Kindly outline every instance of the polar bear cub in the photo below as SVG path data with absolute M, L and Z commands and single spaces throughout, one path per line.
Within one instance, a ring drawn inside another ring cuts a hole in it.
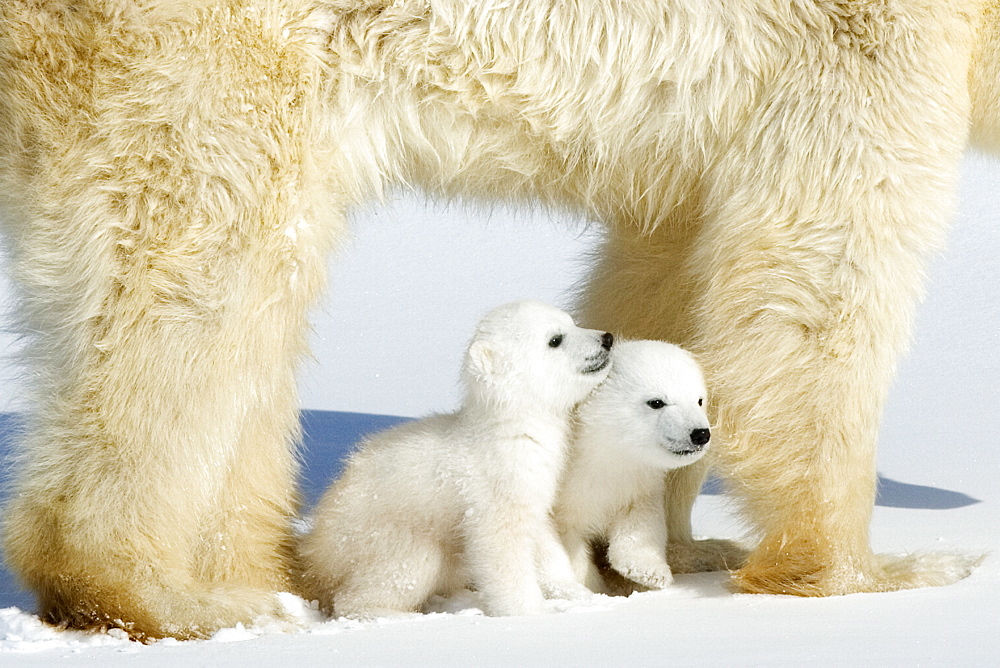
M 341 617 L 366 618 L 419 610 L 434 593 L 445 594 L 470 585 L 479 591 L 486 614 L 515 615 L 539 612 L 544 597 L 580 597 L 589 593 L 576 579 L 550 516 L 569 443 L 571 411 L 607 376 L 613 335 L 577 327 L 562 310 L 532 300 L 499 306 L 480 320 L 462 364 L 465 398 L 460 410 L 405 424 L 368 438 L 351 457 L 341 478 L 325 493 L 314 512 L 314 529 L 300 543 L 303 585 L 326 611 Z
M 607 541 L 609 565 L 620 574 L 645 588 L 660 589 L 671 583 L 672 575 L 666 559 L 667 535 L 664 501 L 665 471 L 697 462 L 705 453 L 711 436 L 705 409 L 706 387 L 699 365 L 691 354 L 677 346 L 657 341 L 628 341 L 616 343 L 610 376 L 578 410 L 579 423 L 555 509 L 556 522 L 578 580 L 597 592 L 604 588 L 592 559 L 591 541 Z

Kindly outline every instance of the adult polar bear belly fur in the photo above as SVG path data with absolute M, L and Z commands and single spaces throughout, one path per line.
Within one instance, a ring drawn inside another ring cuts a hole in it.
M 719 463 L 762 540 L 734 578 L 742 591 L 826 595 L 946 582 L 962 574 L 961 566 L 885 568 L 869 549 L 868 525 L 875 492 L 874 449 L 882 402 L 919 296 L 923 263 L 941 240 L 969 127 L 980 144 L 1000 148 L 1000 2 L 996 0 L 760 0 L 710 3 L 693 0 L 573 3 L 550 0 L 5 0 L 0 7 L 0 178 L 7 246 L 15 261 L 22 329 L 28 337 L 33 416 L 24 437 L 4 523 L 6 559 L 38 597 L 42 617 L 78 627 L 122 626 L 136 637 L 200 636 L 259 614 L 281 614 L 273 593 L 289 587 L 290 518 L 295 512 L 296 362 L 305 351 L 306 312 L 323 286 L 325 253 L 343 236 L 345 210 L 403 182 L 442 196 L 534 200 L 577 210 L 605 223 L 609 234 L 579 309 L 581 322 L 632 338 L 672 340 L 700 353 L 712 387 Z M 688 512 L 705 471 L 699 464 L 671 474 L 667 492 L 672 548 L 692 544 Z

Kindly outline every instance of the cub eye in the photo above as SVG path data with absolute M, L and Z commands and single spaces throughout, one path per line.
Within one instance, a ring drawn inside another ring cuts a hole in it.
M 553 336 L 548 343 L 549 347 L 554 348 L 558 348 L 563 341 L 564 336 L 561 334 Z
M 652 399 L 645 402 L 649 407 L 655 410 L 661 409 L 666 405 L 664 401 L 660 399 Z
M 699 398 L 698 403 L 699 406 L 702 406 L 703 404 L 703 399 L 701 398 Z

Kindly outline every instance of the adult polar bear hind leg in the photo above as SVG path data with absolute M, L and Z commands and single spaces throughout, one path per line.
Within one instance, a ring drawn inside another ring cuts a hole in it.
M 14 2 L 0 7 L 0 190 L 13 201 L 3 217 L 22 292 L 23 329 L 31 333 L 30 364 L 38 382 L 29 401 L 32 413 L 4 521 L 4 549 L 9 565 L 38 596 L 40 613 L 47 621 L 77 627 L 121 626 L 135 637 L 201 637 L 260 615 L 282 615 L 275 593 L 289 590 L 290 519 L 298 511 L 294 444 L 299 431 L 293 364 L 305 349 L 306 309 L 325 282 L 325 251 L 341 224 L 337 187 L 321 183 L 330 173 L 317 112 L 320 84 L 302 51 L 282 43 L 280 27 L 265 31 L 268 14 L 241 17 L 227 11 L 198 10 L 188 19 L 163 18 L 149 2 L 142 10 L 127 3 Z M 171 2 L 169 12 L 195 11 Z
M 45 619 L 75 626 L 122 626 L 136 636 L 191 636 L 276 611 L 273 593 L 286 587 L 288 518 L 294 511 L 295 361 L 304 348 L 305 311 L 323 284 L 323 255 L 339 234 L 345 208 L 403 182 L 446 196 L 537 199 L 606 221 L 610 237 L 582 305 L 586 323 L 636 338 L 667 338 L 700 351 L 717 404 L 722 465 L 764 540 L 736 579 L 746 590 L 823 595 L 947 581 L 962 573 L 884 572 L 868 548 L 867 529 L 874 491 L 874 446 L 880 407 L 919 292 L 921 266 L 942 236 L 969 122 L 978 143 L 1000 147 L 998 2 L 924 0 L 707 3 L 684 0 L 607 3 L 440 0 L 8 0 L 0 5 L 0 185 L 36 388 L 4 526 L 7 560 L 39 597 Z M 670 536 L 691 535 L 686 516 L 702 474 L 694 469 L 672 475 Z

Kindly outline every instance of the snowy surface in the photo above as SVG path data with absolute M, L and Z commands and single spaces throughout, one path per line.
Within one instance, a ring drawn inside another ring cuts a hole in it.
M 874 547 L 880 552 L 941 551 L 990 554 L 968 579 L 945 588 L 821 599 L 736 595 L 728 591 L 724 574 L 680 575 L 670 590 L 579 604 L 552 602 L 548 614 L 522 618 L 482 617 L 472 597 L 439 602 L 437 613 L 362 624 L 325 620 L 296 597 L 284 597 L 302 627 L 292 632 L 274 627 L 227 629 L 208 641 L 139 645 L 115 636 L 63 632 L 44 627 L 32 613 L 32 599 L 0 572 L 0 665 L 271 665 L 299 660 L 354 665 L 859 665 L 1000 665 L 1000 556 L 1000 401 L 1000 162 L 974 155 L 966 159 L 958 212 L 947 250 L 931 267 L 927 300 L 919 314 L 912 351 L 904 360 L 885 415 L 879 455 L 881 489 L 872 529 Z M 456 405 L 458 361 L 474 321 L 490 307 L 513 298 L 533 297 L 566 306 L 598 233 L 581 222 L 549 213 L 435 206 L 403 197 L 389 205 L 356 215 L 355 235 L 331 266 L 332 294 L 315 314 L 314 360 L 301 376 L 306 428 L 305 495 L 313 500 L 337 469 L 339 459 L 361 433 L 397 421 L 388 415 L 414 416 Z M 695 506 L 695 531 L 706 536 L 739 538 L 742 532 L 725 499 L 710 487 Z M 13 366 L 0 367 L 0 408 L 17 409 Z M 0 415 L 0 437 L 7 440 L 17 417 Z M 0 342 L 10 354 L 17 344 L 9 335 Z

